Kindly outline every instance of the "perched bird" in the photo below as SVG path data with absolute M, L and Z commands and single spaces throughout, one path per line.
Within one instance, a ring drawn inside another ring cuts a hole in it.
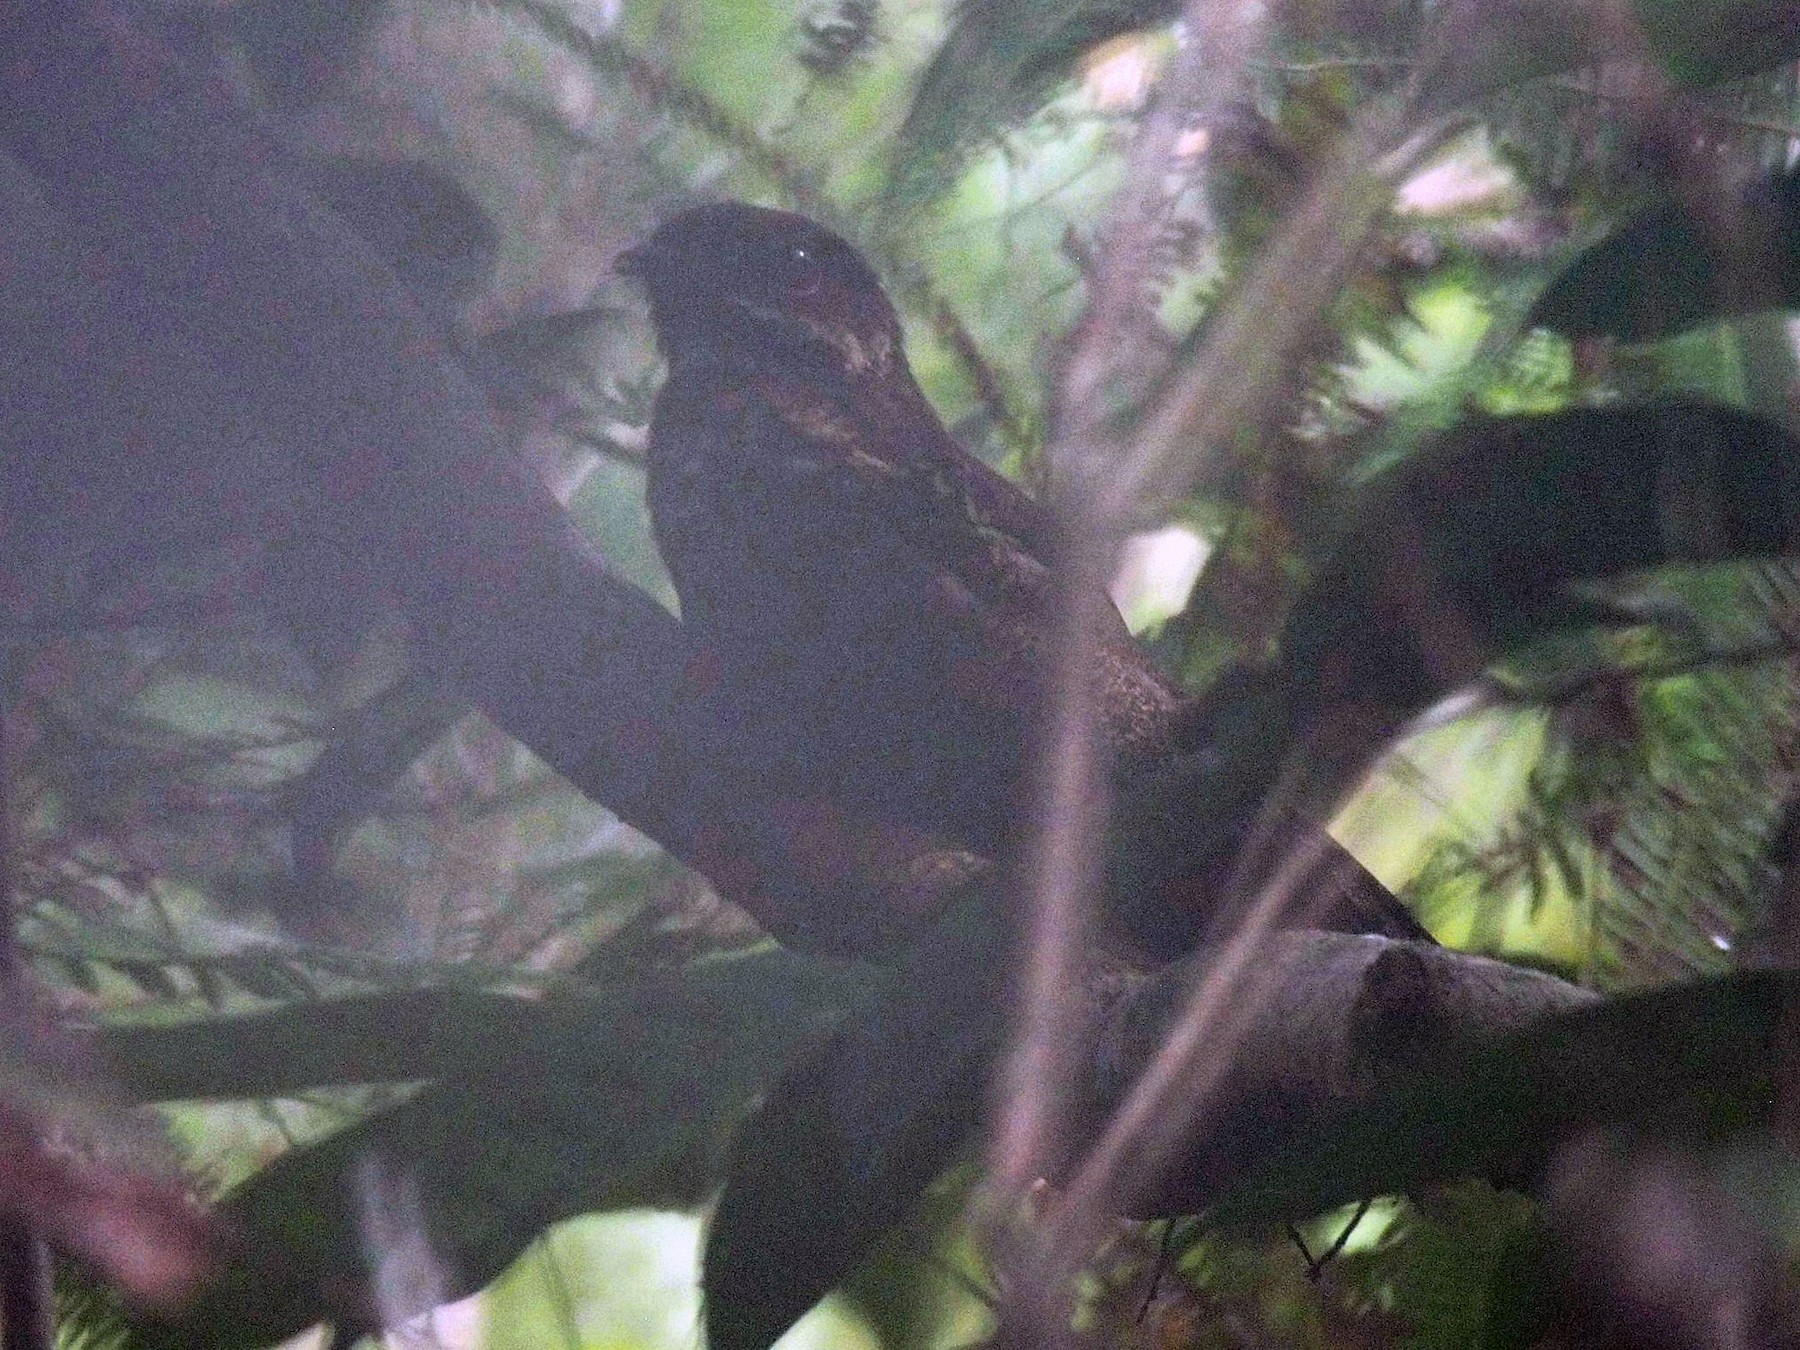
M 681 212 L 620 258 L 620 269 L 643 282 L 669 370 L 651 416 L 648 499 L 657 541 L 705 660 L 694 677 L 696 700 L 711 700 L 716 753 L 774 800 L 822 800 L 946 836 L 985 853 L 1004 857 L 1031 803 L 1026 789 L 1044 720 L 1059 586 L 1050 513 L 955 442 L 915 382 L 903 352 L 900 320 L 867 261 L 843 238 L 800 215 L 725 202 Z M 1176 753 L 1192 708 L 1138 650 L 1114 611 L 1091 656 L 1106 740 L 1120 778 Z
M 1011 834 L 1041 712 L 1056 594 L 1047 512 L 954 441 L 915 382 L 903 352 L 900 320 L 867 262 L 841 237 L 799 215 L 725 202 L 680 213 L 620 260 L 645 285 L 670 372 L 654 408 L 649 441 L 649 503 L 657 540 L 680 597 L 684 620 L 713 654 L 747 753 L 771 755 L 770 739 L 757 735 L 763 717 L 784 722 L 790 761 L 766 765 L 778 788 L 833 797 L 997 852 Z M 1125 757 L 1166 743 L 1183 705 L 1115 621 L 1096 652 L 1111 745 Z

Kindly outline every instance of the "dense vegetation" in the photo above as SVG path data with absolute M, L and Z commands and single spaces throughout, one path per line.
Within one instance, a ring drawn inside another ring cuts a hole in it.
M 647 1264 L 706 1212 L 704 1333 L 719 1350 L 764 1346 L 834 1290 L 804 1335 L 846 1344 L 1703 1346 L 1795 1343 L 1794 781 L 1798 366 L 1784 311 L 1800 305 L 1800 11 L 1778 0 L 1540 3 L 909 0 L 69 4 L 0 17 L 10 96 L 0 115 L 0 405 L 6 409 L 4 818 L 9 1016 L 0 1026 L 0 1269 L 7 1350 L 33 1346 L 32 1244 L 55 1249 L 63 1344 L 261 1347 L 316 1327 L 486 1345 L 693 1345 L 695 1293 Z M 1070 572 L 1104 580 L 1160 666 L 1201 700 L 1212 739 L 1113 801 L 1108 832 L 1083 828 L 1083 700 L 1069 695 L 1040 837 L 991 859 L 891 820 L 787 819 L 730 772 L 695 774 L 690 648 L 642 506 L 645 427 L 661 372 L 639 294 L 610 260 L 679 206 L 728 196 L 805 211 L 853 239 L 888 281 L 921 383 L 964 444 L 1058 508 Z M 1309 929 L 1343 886 L 1395 892 L 1444 947 Z M 1181 935 L 1153 957 L 1108 944 L 1118 917 Z M 486 1288 L 471 1321 L 423 1315 Z

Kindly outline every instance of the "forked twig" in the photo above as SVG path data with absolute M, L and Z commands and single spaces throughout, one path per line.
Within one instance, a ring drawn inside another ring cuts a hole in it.
M 1029 902 L 1023 1007 L 1015 1049 L 1002 1080 L 990 1166 L 992 1178 L 1015 1195 L 1049 1152 L 1073 1047 L 1073 982 L 1083 950 L 1106 810 L 1091 674 L 1080 656 L 1097 627 L 1106 571 L 1123 524 L 1148 496 L 1184 487 L 1236 429 L 1265 415 L 1268 395 L 1315 330 L 1404 172 L 1449 131 L 1446 119 L 1415 130 L 1419 94 L 1372 108 L 1343 139 L 1336 156 L 1277 231 L 1233 300 L 1218 314 L 1197 358 L 1116 452 L 1118 424 L 1108 416 L 1107 396 L 1120 382 L 1115 348 L 1130 354 L 1129 327 L 1142 310 L 1141 285 L 1154 233 L 1154 198 L 1192 108 L 1215 106 L 1218 89 L 1256 53 L 1261 24 L 1250 11 L 1219 0 L 1194 0 L 1187 10 L 1188 40 L 1127 156 L 1126 187 L 1100 243 L 1089 313 L 1076 332 L 1057 398 L 1052 459 L 1064 491 L 1068 587 L 1053 699 L 1054 718 L 1040 835 L 1025 872 Z M 1084 1160 L 1040 1240 L 1012 1254 L 1012 1335 L 1042 1345 L 1068 1338 L 1068 1281 L 1094 1248 L 1106 1216 L 1169 1160 L 1231 1065 L 1231 1049 L 1261 1005 L 1254 957 L 1260 937 L 1288 912 L 1324 845 L 1318 835 L 1276 869 L 1158 1055 Z

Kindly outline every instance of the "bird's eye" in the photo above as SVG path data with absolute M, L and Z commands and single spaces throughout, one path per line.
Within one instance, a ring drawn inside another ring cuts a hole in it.
M 788 260 L 799 265 L 811 261 L 812 251 L 805 245 L 792 245 L 788 250 Z

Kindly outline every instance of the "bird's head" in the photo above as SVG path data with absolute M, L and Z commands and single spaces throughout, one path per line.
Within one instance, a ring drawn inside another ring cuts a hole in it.
M 618 269 L 644 283 L 663 347 L 673 361 L 713 358 L 740 361 L 818 359 L 851 376 L 884 373 L 901 355 L 899 319 L 871 267 L 850 243 L 826 228 L 797 214 L 728 202 L 697 207 L 676 215 L 617 260 Z

